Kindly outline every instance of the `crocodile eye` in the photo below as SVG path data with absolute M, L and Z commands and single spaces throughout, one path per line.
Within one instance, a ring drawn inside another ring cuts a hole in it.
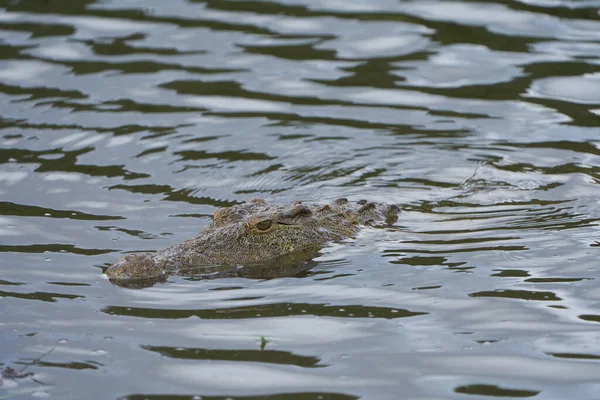
M 265 231 L 271 228 L 272 224 L 272 221 L 270 220 L 262 220 L 256 224 L 256 228 L 261 231 Z

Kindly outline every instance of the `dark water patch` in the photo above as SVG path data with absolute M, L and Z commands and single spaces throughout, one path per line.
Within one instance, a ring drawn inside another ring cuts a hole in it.
M 314 281 L 325 281 L 330 280 L 347 277 L 354 276 L 357 274 L 348 273 L 344 273 L 342 274 L 335 274 L 331 276 L 319 278 L 315 278 Z M 310 271 L 306 271 L 306 275 L 310 275 Z
M 255 362 L 273 364 L 293 365 L 304 368 L 314 368 L 325 367 L 328 365 L 320 364 L 320 358 L 309 356 L 302 356 L 285 351 L 267 350 L 226 350 L 199 348 L 192 348 L 149 346 L 142 346 L 142 348 L 158 353 L 166 357 L 176 359 L 199 360 L 231 361 L 240 362 Z
M 600 315 L 590 314 L 586 314 L 584 315 L 579 315 L 578 317 L 583 320 L 585 321 L 596 322 L 600 322 Z
M 397 250 L 387 249 L 383 251 L 382 257 L 399 257 L 396 259 L 388 262 L 392 264 L 400 264 L 414 266 L 444 266 L 453 268 L 462 266 L 467 262 L 450 262 L 447 257 L 425 256 L 420 256 L 406 257 L 406 254 L 401 253 L 404 250 Z M 418 252 L 421 253 L 428 253 L 426 252 Z
M 528 250 L 528 248 L 524 246 L 484 246 L 484 247 L 457 249 L 430 250 L 421 249 L 421 250 L 405 248 L 403 249 L 394 249 L 386 250 L 386 252 L 407 253 L 436 254 L 442 254 L 463 253 L 485 251 L 521 251 Z
M 212 135 L 214 136 L 210 136 L 196 137 L 184 140 L 183 143 L 201 143 L 215 140 L 220 139 L 224 137 L 230 136 L 231 135 L 216 136 Z
M 433 235 L 434 234 L 441 234 L 445 235 L 454 234 L 479 233 L 483 232 L 502 231 L 510 231 L 515 230 L 524 231 L 528 231 L 532 229 L 542 229 L 551 231 L 554 230 L 580 228 L 587 225 L 588 223 L 595 222 L 596 219 L 592 220 L 584 220 L 579 222 L 575 222 L 562 224 L 548 224 L 544 226 L 538 226 L 534 224 L 525 225 L 523 224 L 516 224 L 513 226 L 502 227 L 504 226 L 497 226 L 488 228 L 472 229 L 451 230 L 437 231 L 425 231 L 420 233 Z M 519 246 L 507 246 L 512 250 L 519 250 L 516 248 L 511 247 L 521 247 Z M 597 224 L 590 224 L 590 226 L 594 226 Z
M 31 38 L 37 38 L 57 36 L 67 36 L 72 35 L 75 31 L 73 27 L 65 24 L 53 24 L 49 22 L 43 23 L 35 23 L 2 21 L 0 24 L 0 30 L 19 31 L 30 33 Z
M 344 140 L 348 140 L 351 138 L 349 137 L 335 137 L 329 136 L 331 137 L 324 136 L 317 138 L 311 140 L 316 141 L 325 141 Z
M 107 130 L 117 136 L 138 133 L 144 133 L 148 132 L 151 134 L 146 136 L 142 137 L 142 139 L 147 139 L 163 137 L 171 134 L 175 132 L 179 129 L 188 126 L 187 124 L 177 124 L 170 126 L 160 126 L 142 125 L 136 122 L 136 123 L 127 124 L 113 127 Z
M 196 80 L 192 81 L 174 81 L 160 85 L 161 88 L 173 90 L 179 94 L 186 95 L 209 96 L 213 96 L 217 93 L 233 98 L 250 99 L 290 103 L 294 103 L 300 105 L 317 105 L 344 104 L 340 101 L 330 100 L 326 101 L 312 97 L 293 97 L 289 95 L 279 95 L 260 92 L 252 92 L 244 89 L 238 82 L 232 81 L 205 81 Z
M 480 213 L 487 214 L 501 212 L 508 213 L 517 212 L 533 212 L 539 210 L 537 207 L 552 206 L 573 202 L 569 199 L 559 200 L 545 200 L 534 198 L 526 200 L 506 201 L 493 202 L 494 210 L 485 210 L 489 206 L 476 203 L 460 202 L 452 200 L 442 200 L 434 204 L 430 204 L 430 212 L 434 214 L 456 214 L 460 215 Z M 448 210 L 439 210 L 446 207 L 451 208 L 465 207 L 463 208 L 479 208 L 483 210 L 466 211 Z M 493 191 L 494 185 L 492 185 L 487 188 Z M 460 196 L 467 196 L 472 193 L 468 192 Z M 516 208 L 519 206 L 535 206 L 531 207 Z M 506 210 L 499 210 L 505 206 Z M 553 208 L 549 210 L 554 210 Z
M 174 201 L 179 202 L 183 202 L 196 205 L 210 205 L 218 208 L 223 207 L 231 207 L 239 202 L 222 199 L 214 199 L 209 197 L 203 196 L 193 196 L 193 194 L 197 192 L 197 190 L 189 189 L 182 189 L 180 190 L 172 191 L 167 193 L 163 198 L 163 200 Z
M 455 212 L 444 210 L 435 211 L 431 209 L 430 214 L 445 216 L 440 222 L 440 229 L 435 231 L 427 230 L 419 232 L 425 234 L 443 234 L 447 235 L 470 234 L 470 236 L 481 236 L 483 232 L 518 231 L 533 229 L 540 229 L 551 230 L 558 229 L 562 230 L 588 226 L 595 226 L 596 218 L 587 218 L 582 214 L 576 214 L 563 210 L 553 209 L 539 209 L 501 214 L 497 211 L 487 214 L 471 215 L 471 213 Z M 500 236 L 492 237 L 492 240 L 523 240 L 513 235 L 507 236 Z M 467 225 L 468 221 L 473 221 L 472 224 Z M 464 229 L 456 229 L 457 227 L 462 228 L 464 225 Z M 462 203 L 459 207 L 465 207 Z M 462 224 L 456 223 L 465 222 Z
M 447 258 L 443 257 L 429 257 L 423 256 L 405 257 L 394 250 L 386 250 L 382 257 L 403 257 L 392 261 L 388 261 L 392 264 L 400 264 L 414 266 L 438 266 L 447 265 Z
M 494 167 L 500 170 L 503 170 L 515 172 L 539 172 L 550 175 L 571 174 L 584 174 L 593 177 L 598 177 L 599 175 L 600 169 L 596 167 L 587 165 L 581 165 L 574 163 L 568 163 L 557 165 L 550 167 L 542 167 L 529 164 L 520 163 L 518 164 L 499 166 L 495 165 Z M 552 189 L 562 186 L 563 184 L 556 182 L 547 185 L 541 186 L 537 189 L 546 191 Z
M 478 384 L 471 384 L 473 385 L 459 386 L 454 391 L 458 393 L 473 395 L 497 397 L 532 397 L 541 393 L 541 391 L 505 388 L 494 385 Z
M 391 63 L 392 60 L 386 59 L 378 59 L 374 60 L 367 60 L 354 67 L 344 69 L 352 74 L 348 76 L 335 81 L 315 80 L 318 83 L 335 87 L 362 87 L 370 86 L 380 88 L 394 88 L 398 86 L 398 77 L 392 74 L 394 69 Z M 412 59 L 418 59 L 427 54 L 417 54 L 410 55 Z M 403 58 L 398 58 L 394 57 L 394 61 L 399 61 Z
M 475 341 L 480 344 L 488 344 L 497 343 L 501 341 L 501 339 L 484 339 L 480 340 Z
M 182 71 L 200 74 L 218 74 L 228 72 L 238 72 L 234 70 L 216 69 L 212 69 L 182 65 L 164 62 L 148 61 L 115 62 L 93 61 L 61 61 L 60 65 L 67 66 L 74 75 L 79 75 L 96 74 L 104 72 L 111 72 L 116 71 L 122 74 L 151 74 L 166 71 Z M 195 109 L 190 107 L 189 112 Z
M 484 46 L 492 50 L 501 51 L 522 52 L 526 52 L 530 43 L 535 43 L 535 40 L 522 37 L 512 37 L 491 32 L 484 27 L 472 26 L 466 26 L 450 22 L 435 22 L 420 18 L 416 20 L 435 29 L 435 33 L 431 37 L 431 39 L 441 44 L 446 45 L 469 43 Z
M 0 280 L 0 285 L 7 286 L 21 286 L 26 284 L 22 282 L 15 282 L 4 280 Z
M 553 231 L 556 230 L 560 230 L 575 229 L 588 226 L 597 226 L 600 224 L 596 223 L 600 220 L 597 218 L 588 218 L 584 219 L 580 219 L 579 221 L 569 222 L 558 224 L 548 224 L 540 227 L 540 229 Z
M 89 5 L 95 2 L 91 0 L 63 2 L 52 1 L 40 2 L 36 0 L 21 0 L 17 1 L 3 0 L 0 4 L 8 10 L 13 11 L 24 11 L 42 13 L 53 13 L 58 12 L 69 15 L 81 12 L 83 12 Z
M 567 283 L 578 282 L 593 279 L 591 278 L 528 278 L 530 279 L 525 279 L 524 282 L 535 283 Z
M 342 162 L 331 162 L 324 165 L 305 169 L 299 171 L 297 170 L 293 170 L 289 171 L 288 178 L 285 180 L 289 180 L 303 184 L 307 184 L 316 183 L 325 180 L 348 177 L 364 168 L 360 166 L 349 168 L 339 168 L 331 169 Z
M 522 10 L 551 15 L 561 18 L 570 19 L 576 18 L 594 20 L 598 18 L 595 16 L 596 10 L 592 3 L 580 2 L 568 2 L 570 1 L 552 3 L 536 2 L 527 3 L 529 2 L 518 1 L 507 4 L 508 7 L 515 10 Z M 496 2 L 500 4 L 506 4 L 502 2 Z
M 259 113 L 255 112 L 223 112 L 211 111 L 205 113 L 205 115 L 240 119 L 265 118 L 270 121 L 282 121 L 289 124 L 294 123 L 314 125 L 323 125 L 333 127 L 342 127 L 369 130 L 385 130 L 401 132 L 408 130 L 414 133 L 412 129 L 402 122 L 394 123 L 386 123 L 367 120 L 344 118 L 337 118 L 329 116 L 320 116 L 302 115 L 290 113 L 278 112 L 263 112 Z
M 464 263 L 453 263 L 452 265 L 448 265 L 446 269 L 457 272 L 469 273 L 473 273 L 471 272 L 477 267 L 472 266 L 468 266 L 464 267 L 462 265 L 466 264 Z
M 165 152 L 167 149 L 167 147 L 165 146 L 159 146 L 161 147 L 157 147 L 145 150 L 136 155 L 136 158 L 142 158 L 149 155 L 159 153 Z
M 118 250 L 112 249 L 85 249 L 79 248 L 74 245 L 64 244 L 34 244 L 30 245 L 0 245 L 0 252 L 8 252 L 31 253 L 37 254 L 49 252 L 60 253 L 69 253 L 89 256 L 98 255 L 115 252 Z
M 105 18 L 109 20 L 114 19 L 121 20 L 124 22 L 133 22 L 138 21 L 170 25 L 174 25 L 180 28 L 206 28 L 216 31 L 231 31 L 250 34 L 260 34 L 271 35 L 275 33 L 268 29 L 258 27 L 252 24 L 246 24 L 242 21 L 229 22 L 225 21 L 215 21 L 199 18 L 190 18 L 190 15 L 172 16 L 163 16 L 158 13 L 147 10 L 141 10 L 134 7 L 120 7 L 116 10 L 104 9 L 100 8 L 97 3 L 89 1 L 97 7 L 92 8 L 87 6 L 81 9 L 74 9 L 67 11 L 61 10 L 61 13 L 71 15 L 81 15 Z M 41 11 L 34 6 L 36 1 L 34 0 L 25 9 L 31 12 L 47 12 L 51 13 L 54 11 L 48 10 Z
M 69 90 L 63 90 L 58 88 L 46 87 L 25 87 L 3 84 L 0 83 L 0 93 L 4 93 L 8 95 L 17 96 L 30 95 L 25 99 L 23 98 L 19 101 L 31 101 L 50 98 L 54 99 L 58 98 L 77 99 L 85 99 L 89 96 L 79 91 Z
M 241 290 L 247 288 L 243 286 L 224 286 L 222 287 L 218 287 L 209 289 L 209 290 L 214 291 L 222 291 L 237 290 Z
M 0 128 L 6 129 L 7 128 L 17 128 L 21 130 L 26 130 L 36 132 L 39 130 L 67 130 L 74 129 L 86 132 L 104 132 L 111 131 L 111 129 L 104 129 L 100 127 L 92 127 L 74 124 L 64 124 L 42 123 L 30 123 L 23 119 L 5 118 L 0 118 Z M 31 140 L 37 140 L 36 136 Z
M 139 54 L 166 55 L 180 55 L 201 54 L 205 54 L 208 52 L 199 50 L 189 51 L 183 51 L 176 48 L 163 47 L 159 48 L 155 47 L 139 46 L 141 45 L 133 46 L 128 43 L 138 41 L 142 42 L 147 39 L 147 35 L 141 33 L 137 33 L 121 38 L 115 38 L 111 41 L 89 39 L 91 40 L 81 40 L 80 42 L 90 47 L 96 55 L 109 55 L 113 56 Z
M 316 49 L 313 44 L 298 44 L 294 45 L 261 46 L 253 45 L 242 45 L 243 50 L 250 54 L 254 53 L 266 56 L 270 56 L 287 60 L 314 60 L 335 59 L 335 52 L 330 50 Z M 315 43 L 319 41 L 315 39 Z
M 211 153 L 204 151 L 196 151 L 190 150 L 188 151 L 184 151 L 176 152 L 175 154 L 180 156 L 179 161 L 190 161 L 212 159 L 217 159 L 221 161 L 231 162 L 240 161 L 268 161 L 276 158 L 263 153 L 261 153 L 242 151 L 237 151 L 235 152 L 231 151 L 215 153 Z
M 68 299 L 72 300 L 77 299 L 82 299 L 86 297 L 81 295 L 76 295 L 57 293 L 44 292 L 22 293 L 10 292 L 4 291 L 0 291 L 0 297 L 6 297 L 11 298 L 31 300 L 35 300 L 45 302 L 56 302 L 56 299 Z
M 494 204 L 494 208 L 485 207 L 480 204 L 458 202 L 447 200 L 443 200 L 435 204 L 426 202 L 420 205 L 416 209 L 423 212 L 438 215 L 449 215 L 453 221 L 465 219 L 471 220 L 486 219 L 500 217 L 504 217 L 518 213 L 527 213 L 537 211 L 533 208 L 525 208 L 513 207 L 512 203 L 509 207 L 502 207 L 503 205 Z M 459 210 L 464 207 L 470 209 L 466 210 Z M 480 210 L 472 209 L 470 208 L 480 208 Z
M 271 1 L 261 2 L 250 0 L 237 1 L 233 4 L 231 6 L 218 0 L 194 0 L 192 1 L 205 4 L 207 8 L 219 10 L 230 10 L 250 12 L 254 14 L 269 14 L 300 17 L 323 15 L 328 13 L 319 12 L 319 13 L 311 11 L 307 6 L 294 4 L 283 4 Z M 341 17 L 344 13 L 339 13 Z
M 442 287 L 442 285 L 436 285 L 432 286 L 425 286 L 412 288 L 412 290 L 431 290 L 438 289 Z
M 96 370 L 104 366 L 99 363 L 94 361 L 80 362 L 68 362 L 62 363 L 56 362 L 38 361 L 34 364 L 40 367 L 58 368 L 76 370 Z
M 212 218 L 213 214 L 206 214 L 194 213 L 190 213 L 188 214 L 177 214 L 169 215 L 169 217 L 194 218 L 197 219 L 208 219 Z M 163 235 L 171 235 L 171 233 L 163 233 Z
M 594 112 L 589 106 L 584 108 L 581 105 L 575 106 L 573 104 L 558 100 L 539 99 L 535 99 L 535 102 L 548 107 L 558 110 L 564 115 L 568 116 L 571 121 L 570 125 L 574 126 L 594 128 L 597 127 L 597 117 Z
M 545 353 L 553 357 L 580 360 L 600 360 L 600 355 L 593 354 L 571 353 Z
M 309 139 L 314 137 L 314 135 L 310 134 L 286 134 L 288 135 L 280 134 L 282 135 L 278 135 L 278 140 L 284 141 L 287 140 Z
M 49 104 L 53 107 L 58 108 L 70 109 L 74 112 L 82 112 L 109 113 L 124 113 L 139 112 L 151 114 L 154 113 L 176 113 L 201 111 L 194 107 L 187 107 L 151 104 L 136 102 L 129 100 L 123 100 L 105 101 L 98 104 L 83 104 L 76 102 L 71 102 L 62 100 L 54 101 L 39 102 L 38 106 Z
M 230 298 L 229 301 L 237 301 L 252 300 L 256 300 L 264 298 L 264 296 L 247 296 L 245 297 L 238 297 Z
M 76 287 L 86 287 L 91 286 L 91 284 L 75 282 L 47 282 L 48 284 L 61 286 Z
M 403 240 L 402 243 L 411 244 L 421 244 L 428 245 L 426 244 L 439 245 L 444 245 L 465 244 L 486 242 L 508 240 L 518 240 L 522 238 L 511 235 L 510 237 L 479 237 L 459 239 L 437 240 Z
M 40 131 L 68 131 L 63 133 L 66 135 L 72 130 L 87 132 L 106 133 L 110 133 L 115 135 L 130 134 L 140 132 L 149 132 L 153 133 L 141 139 L 155 138 L 170 134 L 175 130 L 185 125 L 177 125 L 165 127 L 159 127 L 145 126 L 134 123 L 117 127 L 112 126 L 106 127 L 94 125 L 71 124 L 57 123 L 32 123 L 19 119 L 4 119 L 0 118 L 0 128 L 8 128 L 31 131 L 35 132 Z M 25 158 L 23 162 L 27 163 L 29 158 L 36 154 L 40 154 L 40 158 L 44 160 L 43 156 L 49 153 L 70 154 L 74 152 L 66 152 L 61 149 L 38 151 L 34 151 L 27 149 L 14 149 L 15 154 L 25 154 Z M 78 149 L 78 151 L 83 151 L 83 153 L 75 153 L 75 157 L 67 158 L 70 160 L 85 153 L 90 152 L 92 148 L 87 147 L 83 149 Z M 32 136 L 28 140 L 38 140 L 38 136 Z M 55 104 L 50 102 L 43 102 L 40 104 L 49 105 Z M 0 149 L 0 156 L 6 149 Z M 86 108 L 77 104 L 78 107 Z
M 2 136 L 4 137 L 2 138 L 9 139 L 17 139 L 25 137 L 21 134 L 6 134 Z
M 493 291 L 484 291 L 472 293 L 469 294 L 470 297 L 490 297 L 507 298 L 524 300 L 533 301 L 561 301 L 562 299 L 555 294 L 551 292 L 532 291 L 520 290 L 511 290 L 500 289 Z
M 63 156 L 63 151 L 58 149 L 41 151 L 35 151 L 11 148 L 7 149 L 0 149 L 0 163 L 5 164 L 11 162 L 18 162 L 19 164 L 36 163 L 40 163 L 47 160 L 43 157 L 52 156 Z
M 109 232 L 110 231 L 122 232 L 130 236 L 137 237 L 141 239 L 156 239 L 160 237 L 159 235 L 152 234 L 138 230 L 131 230 L 123 228 L 120 228 L 116 226 L 94 226 L 97 230 Z M 162 233 L 161 236 L 170 235 L 169 233 Z
M 277 303 L 261 305 L 205 310 L 193 310 L 159 309 L 130 307 L 108 306 L 101 311 L 108 314 L 139 317 L 144 318 L 173 319 L 185 319 L 193 316 L 203 319 L 210 319 L 214 320 L 225 319 L 268 318 L 299 315 L 307 315 L 331 317 L 360 318 L 375 318 L 392 319 L 413 317 L 428 314 L 424 312 L 414 312 L 398 308 L 390 308 L 352 305 L 334 306 L 322 304 Z
M 456 187 L 456 183 L 448 182 L 435 181 L 426 179 L 412 178 L 405 178 L 407 179 L 402 179 L 402 182 L 409 183 L 416 183 L 422 185 L 426 187 L 453 188 Z
M 0 54 L 2 57 L 11 58 L 18 58 L 23 51 L 28 49 L 32 47 L 24 46 L 9 46 L 0 44 Z
M 501 270 L 500 272 L 493 274 L 489 275 L 491 276 L 506 277 L 526 277 L 530 276 L 529 272 L 524 270 Z
M 594 218 L 588 218 L 583 214 L 577 214 L 569 212 L 564 209 L 556 209 L 551 212 L 532 215 L 531 217 L 524 217 L 521 221 L 508 223 L 513 226 L 519 226 L 523 225 L 527 226 L 536 225 L 539 229 L 552 230 L 561 230 L 589 226 L 597 226 L 598 219 Z
M 63 157 L 55 160 L 45 160 L 36 170 L 36 172 L 64 172 L 77 173 L 94 177 L 121 177 L 126 180 L 133 180 L 151 177 L 148 174 L 129 171 L 122 165 L 98 166 L 77 164 L 78 157 L 93 150 L 92 148 L 86 148 L 77 151 L 63 152 Z
M 173 192 L 173 188 L 167 185 L 131 185 L 117 184 L 119 185 L 114 185 L 108 188 L 110 190 L 124 190 L 128 191 L 132 193 L 151 194 L 161 194 Z
M 272 172 L 280 170 L 286 167 L 282 164 L 277 163 L 267 167 L 267 168 L 260 170 L 249 175 L 247 176 L 252 177 L 260 176 L 262 175 L 266 175 Z
M 295 392 L 293 393 L 270 394 L 253 396 L 228 395 L 222 396 L 200 395 L 160 395 L 134 394 L 119 398 L 119 400 L 198 400 L 198 398 L 205 400 L 292 400 L 358 400 L 360 397 L 339 393 L 319 392 Z

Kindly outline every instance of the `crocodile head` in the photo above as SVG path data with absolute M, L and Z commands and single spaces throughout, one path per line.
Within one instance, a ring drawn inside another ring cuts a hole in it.
M 191 241 L 208 257 L 217 262 L 233 265 L 259 262 L 300 251 L 309 247 L 321 245 L 325 242 L 349 237 L 356 233 L 359 220 L 354 216 L 344 214 L 345 210 L 328 207 L 306 206 L 298 202 L 292 205 L 274 205 L 258 198 L 247 203 L 215 211 L 213 224 Z
M 225 208 L 221 208 L 215 211 L 212 224 L 197 236 L 182 243 L 152 254 L 130 254 L 115 262 L 106 272 L 111 280 L 151 279 L 173 273 L 199 272 L 205 273 L 219 271 L 231 271 L 231 267 L 244 268 L 248 276 L 266 266 L 297 265 L 305 261 L 308 255 L 314 255 L 325 243 L 354 236 L 358 231 L 361 224 L 388 223 L 395 221 L 399 209 L 394 206 L 384 206 L 368 202 L 350 203 L 344 198 L 335 200 L 330 206 L 305 205 L 300 202 L 289 205 L 272 204 L 260 199 L 254 199 L 249 202 Z

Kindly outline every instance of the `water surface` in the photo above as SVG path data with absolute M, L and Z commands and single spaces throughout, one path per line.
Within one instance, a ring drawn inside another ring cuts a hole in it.
M 111 399 L 373 399 L 596 398 L 600 388 L 600 291 L 597 287 L 600 207 L 600 3 L 594 0 L 450 1 L 337 1 L 289 0 L 267 1 L 16 1 L 0 1 L 0 366 L 35 374 L 21 379 L 2 379 L 0 398 Z M 269 280 L 174 278 L 150 288 L 134 290 L 111 285 L 102 272 L 124 252 L 160 249 L 192 237 L 209 224 L 214 210 L 258 197 L 283 204 L 299 200 L 323 204 L 340 196 L 399 204 L 403 215 L 391 229 L 364 229 L 357 238 L 325 248 L 310 271 Z

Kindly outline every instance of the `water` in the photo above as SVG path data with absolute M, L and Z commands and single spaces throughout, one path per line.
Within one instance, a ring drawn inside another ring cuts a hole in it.
M 0 398 L 109 399 L 482 399 L 486 398 L 595 399 L 600 388 L 599 232 L 600 206 L 600 2 L 594 0 L 434 1 L 113 1 L 0 1 L 0 250 L 0 366 L 35 375 L 16 379 L 4 378 Z M 139 291 L 110 284 L 102 272 L 124 252 L 160 249 L 187 239 L 208 225 L 215 209 L 258 197 L 282 204 L 300 200 L 322 204 L 341 196 L 400 204 L 402 215 L 393 229 L 364 229 L 357 238 L 325 248 L 309 272 L 270 280 L 170 278 L 166 283 Z

